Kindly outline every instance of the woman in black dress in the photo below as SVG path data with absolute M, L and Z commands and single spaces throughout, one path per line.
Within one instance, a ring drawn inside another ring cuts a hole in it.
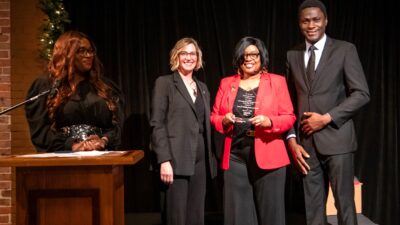
M 50 89 L 56 85 L 56 91 L 52 92 L 46 97 L 41 97 L 25 106 L 26 116 L 29 124 L 32 142 L 38 151 L 45 151 L 49 152 L 66 150 L 79 151 L 101 150 L 118 148 L 121 141 L 122 101 L 120 92 L 112 82 L 104 79 L 103 74 L 103 66 L 96 54 L 96 48 L 94 44 L 85 34 L 75 31 L 68 31 L 60 36 L 54 46 L 53 53 L 48 65 L 48 75 L 36 79 L 28 92 L 28 99 Z

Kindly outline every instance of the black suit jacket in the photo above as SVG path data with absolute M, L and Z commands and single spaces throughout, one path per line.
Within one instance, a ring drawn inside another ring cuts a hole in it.
M 171 161 L 174 170 L 174 174 L 192 176 L 194 172 L 198 136 L 200 127 L 197 117 L 194 103 L 182 79 L 176 71 L 175 73 L 157 78 L 153 92 L 152 109 L 152 114 L 150 124 L 152 131 L 152 148 L 155 152 L 157 157 L 157 163 L 161 163 L 167 161 Z M 204 127 L 205 131 L 205 145 L 208 158 L 208 166 L 210 170 L 211 177 L 216 176 L 217 165 L 216 160 L 211 147 L 210 107 L 210 94 L 205 84 L 199 81 L 193 76 L 198 88 L 198 98 L 203 101 L 205 108 L 205 122 Z
M 316 69 L 316 74 L 312 83 L 309 83 L 305 73 L 304 54 L 306 47 L 305 43 L 297 46 L 287 52 L 287 78 L 298 121 L 290 133 L 296 133 L 298 139 L 297 141 L 307 148 L 307 144 L 311 143 L 299 132 L 299 125 L 300 119 L 304 112 L 308 111 L 322 114 L 329 113 L 332 118 L 332 122 L 326 127 L 312 135 L 314 145 L 319 153 L 326 155 L 333 155 L 355 151 L 357 147 L 356 136 L 352 119 L 359 109 L 369 101 L 369 90 L 356 48 L 353 44 L 343 41 L 337 40 L 327 37 L 320 61 Z

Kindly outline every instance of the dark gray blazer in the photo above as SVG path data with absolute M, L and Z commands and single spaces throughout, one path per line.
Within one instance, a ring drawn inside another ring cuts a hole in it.
M 157 78 L 153 92 L 152 109 L 152 114 L 150 124 L 152 131 L 152 148 L 156 154 L 158 164 L 166 161 L 171 161 L 172 166 L 176 175 L 185 175 L 190 176 L 194 174 L 194 169 L 196 154 L 198 136 L 200 127 L 198 121 L 194 104 L 180 75 L 177 72 Z M 193 76 L 197 86 L 199 95 L 205 106 L 205 122 L 204 127 L 205 131 L 205 145 L 207 153 L 208 165 L 212 177 L 216 176 L 217 165 L 216 160 L 211 147 L 210 107 L 210 94 L 205 84 L 199 81 Z
M 298 119 L 294 127 L 289 133 L 296 133 L 298 143 L 306 144 L 299 130 L 299 125 L 303 112 L 310 111 L 322 114 L 329 113 L 333 121 L 327 126 L 321 130 L 313 134 L 313 139 L 317 151 L 322 154 L 327 155 L 333 155 L 355 151 L 357 147 L 356 136 L 353 123 L 352 118 L 362 106 L 369 102 L 369 90 L 356 48 L 353 44 L 343 41 L 336 40 L 328 37 L 319 63 L 316 69 L 316 74 L 312 83 L 309 83 L 305 73 L 304 54 L 306 47 L 305 43 L 297 46 L 287 52 L 287 75 L 289 90 L 291 93 L 296 115 Z

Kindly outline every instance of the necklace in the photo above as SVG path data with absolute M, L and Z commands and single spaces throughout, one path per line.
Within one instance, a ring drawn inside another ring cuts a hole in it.
M 197 97 L 197 86 L 195 81 L 193 80 L 191 80 L 189 84 L 189 86 L 192 90 L 193 91 L 193 95 Z
M 197 96 L 197 87 L 196 83 L 193 79 L 191 75 L 183 76 L 185 75 L 180 74 L 181 77 L 185 85 L 189 92 L 189 93 L 192 97 L 193 101 L 195 101 L 195 99 Z
M 261 80 L 241 80 L 239 86 L 241 88 L 244 90 L 249 91 L 254 89 L 258 87 L 259 85 L 259 81 Z
M 184 83 L 188 90 L 191 95 L 193 94 L 194 97 L 197 97 L 197 87 L 196 82 L 192 79 L 183 79 Z

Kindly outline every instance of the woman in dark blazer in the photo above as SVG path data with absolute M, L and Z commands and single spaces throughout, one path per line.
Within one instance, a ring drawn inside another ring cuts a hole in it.
M 166 223 L 170 225 L 204 225 L 204 211 L 207 173 L 214 178 L 216 174 L 216 160 L 211 149 L 210 110 L 210 94 L 205 84 L 194 77 L 192 73 L 202 67 L 202 53 L 196 41 L 191 38 L 183 38 L 176 43 L 170 54 L 170 63 L 171 69 L 174 73 L 159 77 L 155 83 L 152 104 L 152 112 L 150 124 L 152 129 L 152 147 L 157 157 L 157 162 L 160 166 L 160 179 L 167 187 L 166 191 L 165 208 Z
M 251 37 L 245 37 L 240 40 L 236 46 L 233 62 L 234 68 L 239 73 L 222 79 L 219 87 L 211 116 L 211 122 L 219 132 L 225 134 L 225 142 L 221 165 L 224 172 L 224 225 L 263 225 L 268 224 L 285 225 L 284 188 L 286 170 L 285 166 L 289 164 L 289 160 L 282 134 L 289 130 L 295 120 L 292 104 L 284 77 L 267 72 L 268 53 L 264 44 L 261 40 Z

